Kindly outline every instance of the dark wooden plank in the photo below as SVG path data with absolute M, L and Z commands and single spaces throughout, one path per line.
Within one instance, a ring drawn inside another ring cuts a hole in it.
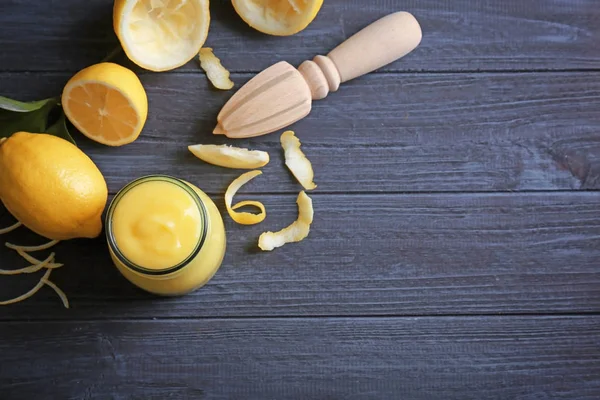
M 0 307 L 0 319 L 48 319 L 153 317 L 347 315 L 427 315 L 600 312 L 600 217 L 598 193 L 559 193 L 555 194 L 409 195 L 314 195 L 315 219 L 310 235 L 305 241 L 268 253 L 258 252 L 256 245 L 259 233 L 284 227 L 296 218 L 295 195 L 251 196 L 264 202 L 268 212 L 267 220 L 260 225 L 245 227 L 234 224 L 227 215 L 228 249 L 224 264 L 212 281 L 203 289 L 182 298 L 162 299 L 146 295 L 122 279 L 109 260 L 104 240 L 81 240 L 60 244 L 56 249 L 58 259 L 67 266 L 53 274 L 53 278 L 70 296 L 73 310 L 63 310 L 57 297 L 48 287 L 28 301 L 9 307 Z M 0 294 L 7 297 L 26 291 L 36 282 L 36 277 L 2 277 Z M 39 239 L 20 231 L 1 239 L 26 244 L 41 243 Z M 14 253 L 3 247 L 0 251 L 1 265 L 23 265 Z M 12 222 L 5 217 L 0 219 L 2 227 Z M 217 199 L 222 210 L 222 199 Z
M 600 395 L 600 317 L 546 317 L 396 318 L 245 320 L 202 320 L 41 323 L 0 323 L 0 385 L 5 400 L 56 399 L 257 399 L 447 399 L 597 399 Z
M 600 189 L 600 73 L 546 73 L 542 74 L 436 74 L 375 75 L 352 83 L 328 99 L 315 103 L 313 113 L 292 127 L 304 143 L 304 150 L 314 164 L 319 191 L 334 192 L 497 191 L 591 189 Z M 80 145 L 100 166 L 113 193 L 133 178 L 148 173 L 168 173 L 191 180 L 209 193 L 220 193 L 240 172 L 207 165 L 193 157 L 186 149 L 187 145 L 198 143 L 225 143 L 262 149 L 270 152 L 273 161 L 265 168 L 265 175 L 250 186 L 257 192 L 292 192 L 297 188 L 291 175 L 284 169 L 278 133 L 236 142 L 211 134 L 219 110 L 231 94 L 211 90 L 204 76 L 187 74 L 145 74 L 141 76 L 150 98 L 150 114 L 148 122 L 139 140 L 133 144 L 116 149 L 92 143 L 80 135 L 75 136 Z M 10 94 L 21 99 L 38 99 L 58 94 L 68 78 L 67 74 L 18 74 L 0 73 L 1 94 Z M 234 79 L 241 85 L 250 77 L 246 75 L 235 75 Z
M 363 1 L 327 0 L 314 22 L 302 34 L 284 38 L 268 37 L 247 27 L 235 13 L 229 1 L 211 1 L 212 23 L 207 45 L 214 47 L 226 66 L 235 71 L 259 71 L 279 60 L 287 60 L 296 64 L 317 54 L 325 54 L 350 35 L 383 15 L 400 10 L 410 11 L 420 20 L 424 33 L 422 45 L 413 55 L 388 67 L 386 71 L 509 70 L 540 69 L 544 70 L 598 68 L 600 60 L 600 8 L 595 0 L 550 1 L 542 0 L 489 0 L 474 2 L 470 0 L 409 0 L 401 2 L 385 0 Z M 113 1 L 109 0 L 87 0 L 84 7 L 76 0 L 34 2 L 22 0 L 4 0 L 0 5 L 0 47 L 3 53 L 0 70 L 63 70 L 74 71 L 102 60 L 118 43 L 112 29 L 111 14 Z M 185 66 L 184 70 L 197 70 L 199 66 L 194 62 Z

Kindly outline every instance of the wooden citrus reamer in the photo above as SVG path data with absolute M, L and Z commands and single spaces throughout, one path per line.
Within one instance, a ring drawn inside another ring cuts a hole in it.
M 263 135 L 283 128 L 303 118 L 310 113 L 312 101 L 325 98 L 329 92 L 337 91 L 340 84 L 378 69 L 408 54 L 419 45 L 422 37 L 421 28 L 414 16 L 406 12 L 398 12 L 386 16 L 368 26 L 345 41 L 326 56 L 317 55 L 312 61 L 305 61 L 297 69 L 285 61 L 274 64 L 257 75 L 233 95 L 218 115 L 218 124 L 214 130 L 213 134 L 223 134 L 231 138 L 243 138 Z

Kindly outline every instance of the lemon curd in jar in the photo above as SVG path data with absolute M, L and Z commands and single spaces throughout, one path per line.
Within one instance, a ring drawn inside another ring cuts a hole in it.
M 202 286 L 211 279 L 220 266 L 225 253 L 226 241 L 223 220 L 216 206 L 206 194 L 193 185 L 173 177 L 162 175 L 153 175 L 141 178 L 128 184 L 115 196 L 108 210 L 106 220 L 106 233 L 111 256 L 116 266 L 128 280 L 137 286 L 149 292 L 160 295 L 184 295 Z

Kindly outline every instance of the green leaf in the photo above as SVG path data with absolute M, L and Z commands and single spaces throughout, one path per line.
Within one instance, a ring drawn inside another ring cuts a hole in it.
M 7 97 L 0 96 L 0 109 L 19 113 L 26 113 L 36 111 L 41 109 L 45 106 L 50 104 L 54 105 L 58 105 L 58 101 L 57 98 L 51 98 L 37 101 L 29 102 L 23 102 L 7 98 Z
M 0 96 L 0 138 L 6 137 L 7 138 L 16 132 L 23 131 L 33 133 L 47 133 L 62 138 L 75 144 L 74 140 L 69 133 L 66 123 L 66 118 L 57 98 L 53 98 L 30 102 L 21 102 Z M 53 120 L 60 110 L 60 116 L 52 125 L 49 119 Z
M 47 104 L 38 110 L 29 112 L 17 112 L 0 109 L 0 137 L 8 137 L 14 133 L 20 131 L 24 131 L 34 133 L 42 133 L 46 131 L 48 116 L 54 106 L 53 104 Z
M 58 105 L 58 101 L 54 98 L 25 103 L 0 96 L 0 137 L 8 137 L 14 133 L 20 131 L 25 131 L 35 133 L 44 132 L 47 126 L 48 117 L 53 108 Z
M 51 126 L 46 129 L 46 133 L 51 134 L 55 136 L 60 137 L 76 145 L 75 141 L 71 136 L 68 130 L 66 123 L 66 118 L 64 113 L 61 109 L 61 114 L 58 120 Z

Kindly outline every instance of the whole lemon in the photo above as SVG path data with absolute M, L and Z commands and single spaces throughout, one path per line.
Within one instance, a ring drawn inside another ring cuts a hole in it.
M 63 139 L 51 135 L 19 132 L 6 139 L 0 139 L 0 198 L 10 213 L 28 228 L 38 234 L 53 240 L 66 240 L 79 237 L 90 238 L 98 237 L 102 230 L 101 215 L 106 204 L 108 195 L 107 186 L 103 176 L 91 159 L 74 145 Z

